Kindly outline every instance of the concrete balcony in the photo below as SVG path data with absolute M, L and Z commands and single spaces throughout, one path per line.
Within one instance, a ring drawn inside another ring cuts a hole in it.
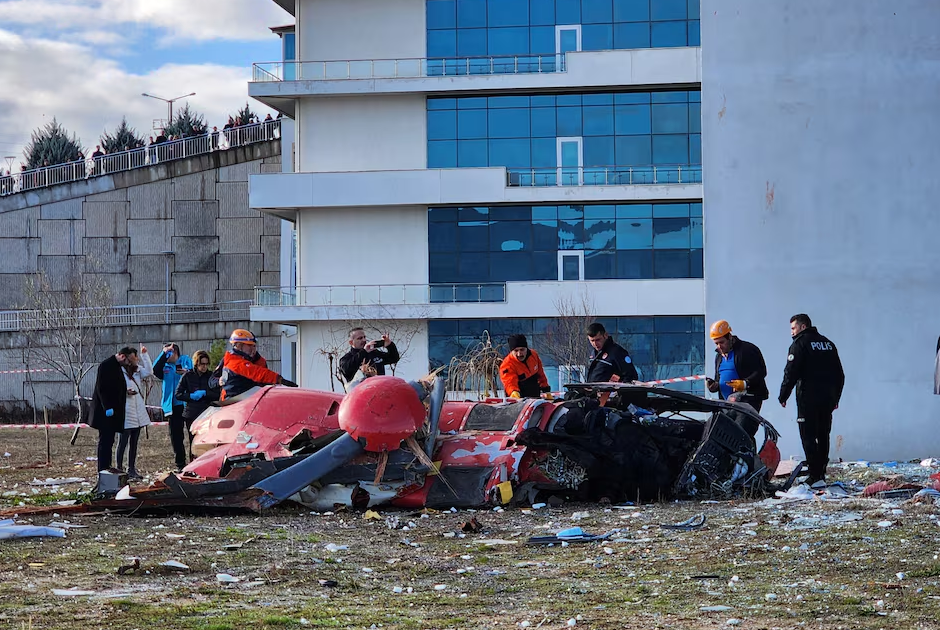
M 651 166 L 645 167 L 530 169 L 474 168 L 316 173 L 291 173 L 251 175 L 249 185 L 249 206 L 292 220 L 296 210 L 314 208 L 520 204 L 535 204 L 607 202 L 697 201 L 702 199 L 701 166 Z
M 518 318 L 558 316 L 557 308 L 558 300 L 588 296 L 593 302 L 597 316 L 701 315 L 704 311 L 704 281 L 700 279 L 677 279 L 673 280 L 628 280 L 546 281 L 472 284 L 380 285 L 297 287 L 258 287 L 251 311 L 252 321 L 294 324 L 305 321 L 347 321 L 363 319 L 426 319 L 511 317 Z
M 424 93 L 430 94 L 490 91 L 524 90 L 530 92 L 549 92 L 572 88 L 607 88 L 612 87 L 697 89 L 701 82 L 701 49 L 696 47 L 570 52 L 565 55 L 543 55 L 433 59 L 398 59 L 278 62 L 254 64 L 252 80 L 249 84 L 249 95 L 263 102 L 283 107 L 285 99 L 332 95 Z

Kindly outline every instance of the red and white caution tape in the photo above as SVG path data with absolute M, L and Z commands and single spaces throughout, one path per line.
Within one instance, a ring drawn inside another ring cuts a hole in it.
M 4 370 L 0 371 L 0 374 L 22 374 L 33 373 L 52 372 L 56 372 L 59 370 L 44 368 L 46 369 L 28 369 L 8 370 Z
M 695 381 L 704 380 L 708 377 L 705 375 L 693 375 L 695 376 L 680 377 L 642 382 L 638 384 L 648 386 Z
M 80 427 L 81 428 L 89 428 L 89 425 L 82 423 L 68 423 L 64 424 L 51 424 L 47 425 L 41 424 L 0 424 L 0 428 L 25 429 L 42 429 L 47 426 L 51 429 L 64 429 Z M 150 426 L 164 426 L 168 424 L 168 422 L 152 422 Z

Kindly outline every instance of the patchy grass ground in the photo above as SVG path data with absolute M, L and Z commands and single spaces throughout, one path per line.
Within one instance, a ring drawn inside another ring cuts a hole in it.
M 72 516 L 71 521 L 86 528 L 69 530 L 67 537 L 0 541 L 0 627 L 18 629 L 223 629 L 300 627 L 424 629 L 457 628 L 621 628 L 940 628 L 940 530 L 936 507 L 849 498 L 840 502 L 806 502 L 768 508 L 755 502 L 682 502 L 616 509 L 595 505 L 571 505 L 555 509 L 432 513 L 424 516 L 383 509 L 382 516 L 397 516 L 409 530 L 391 530 L 383 520 L 367 520 L 357 513 L 313 514 L 301 509 L 280 509 L 262 517 L 248 514 L 220 517 L 181 515 L 153 518 L 100 515 Z M 68 445 L 69 430 L 53 431 L 53 465 L 47 468 L 27 468 L 46 457 L 42 432 L 0 428 L 0 472 L 0 505 L 51 503 L 90 489 L 79 484 L 33 490 L 30 480 L 74 476 L 94 482 L 94 431 L 84 429 L 75 447 Z M 609 542 L 541 548 L 524 546 L 526 538 L 577 524 L 593 534 L 618 529 Z M 164 427 L 142 440 L 141 471 L 153 473 L 169 468 L 173 459 Z M 705 528 L 690 533 L 661 530 L 658 524 L 681 521 L 702 512 L 709 518 Z M 461 524 L 475 514 L 485 531 L 460 537 Z M 140 570 L 120 576 L 116 570 L 132 557 L 140 558 Z M 52 589 L 93 590 L 94 595 L 53 595 Z M 184 573 L 159 566 L 170 559 L 190 566 Z M 239 580 L 227 585 L 216 579 L 223 572 Z M 245 542 L 240 549 L 225 551 L 226 544 Z M 834 522 L 853 513 L 859 520 Z M 717 611 L 701 610 L 710 606 L 728 607 Z

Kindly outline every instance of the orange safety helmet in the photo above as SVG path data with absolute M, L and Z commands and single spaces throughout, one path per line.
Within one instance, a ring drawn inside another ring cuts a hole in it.
M 712 325 L 710 331 L 710 336 L 712 340 L 716 340 L 732 333 L 732 330 L 729 323 L 724 320 L 719 320 Z
M 238 343 L 244 343 L 254 345 L 258 344 L 256 338 L 250 331 L 243 329 L 235 329 L 230 336 L 229 342 L 233 344 Z

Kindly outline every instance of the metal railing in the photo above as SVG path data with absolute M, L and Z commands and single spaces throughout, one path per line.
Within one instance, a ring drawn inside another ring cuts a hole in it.
M 471 57 L 385 59 L 359 60 L 266 62 L 253 64 L 252 81 L 257 83 L 287 81 L 415 78 L 451 76 L 465 76 L 513 74 L 553 73 L 566 71 L 566 54 L 550 54 L 546 55 L 518 55 Z
M 225 321 L 248 321 L 250 313 L 251 300 L 208 304 L 158 304 L 47 310 L 24 310 L 0 311 L 0 331 L 7 332 L 29 329 L 44 329 L 84 323 L 95 326 L 127 326 Z
M 497 303 L 506 301 L 506 283 L 454 284 L 437 284 L 357 285 L 289 287 L 256 287 L 254 306 L 262 307 L 283 306 L 303 306 L 318 307 L 341 306 L 373 306 L 424 305 L 448 303 Z
M 0 177 L 0 195 L 6 195 L 54 185 L 72 182 L 108 174 L 125 171 L 170 161 L 280 138 L 280 119 L 232 128 L 215 133 L 209 132 L 203 135 L 150 145 L 143 147 L 59 165 L 23 171 L 8 176 Z
M 702 183 L 702 167 L 698 165 L 653 165 L 637 167 L 572 167 L 540 168 L 507 168 L 507 186 L 514 187 L 637 185 L 672 184 L 687 184 Z

